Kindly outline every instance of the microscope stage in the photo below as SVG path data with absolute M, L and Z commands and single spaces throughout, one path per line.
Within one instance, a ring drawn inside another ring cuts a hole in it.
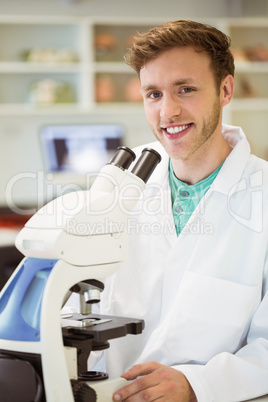
M 93 339 L 97 343 L 103 343 L 111 339 L 122 337 L 128 334 L 140 334 L 144 328 L 144 321 L 139 319 L 130 318 L 105 315 L 92 314 L 84 315 L 77 313 L 73 313 L 70 318 L 70 313 L 66 318 L 62 318 L 62 331 L 64 337 L 74 336 L 75 335 Z

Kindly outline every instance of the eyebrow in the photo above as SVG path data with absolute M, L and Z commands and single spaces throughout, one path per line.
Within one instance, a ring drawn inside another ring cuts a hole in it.
M 177 80 L 171 84 L 173 85 L 172 86 L 188 85 L 193 84 L 194 82 L 192 78 L 182 78 L 184 79 Z M 140 90 L 143 91 L 157 90 L 157 86 L 156 85 L 148 84 L 150 85 L 141 86 Z

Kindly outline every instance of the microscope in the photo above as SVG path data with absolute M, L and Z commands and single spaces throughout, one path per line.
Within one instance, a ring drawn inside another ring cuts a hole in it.
M 91 304 L 99 301 L 101 292 L 104 288 L 106 278 L 117 271 L 127 252 L 127 227 L 128 219 L 143 191 L 147 181 L 162 157 L 153 149 L 145 148 L 135 164 L 136 154 L 128 147 L 119 147 L 111 161 L 98 174 L 90 190 L 72 192 L 61 196 L 49 202 L 30 218 L 16 238 L 16 246 L 25 256 L 2 290 L 0 296 L 0 399 L 4 402 L 111 402 L 113 392 L 121 387 L 123 379 L 110 380 L 107 373 L 87 370 L 87 362 L 91 351 L 104 350 L 110 346 L 108 340 L 132 334 L 140 334 L 144 326 L 143 320 L 124 317 L 105 316 L 91 313 Z M 80 300 L 80 311 L 75 313 L 62 314 L 62 309 L 72 293 L 78 293 Z

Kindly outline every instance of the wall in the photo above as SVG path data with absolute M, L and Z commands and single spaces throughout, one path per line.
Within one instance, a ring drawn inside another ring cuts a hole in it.
M 5 0 L 0 0 L 0 6 L 1 14 L 14 14 L 27 15 L 31 14 L 48 15 L 83 15 L 119 17 L 129 16 L 136 17 L 142 16 L 153 17 L 161 17 L 168 19 L 191 17 L 199 18 L 212 16 L 219 17 L 230 15 L 230 6 L 228 1 L 220 0 L 161 0 L 91 0 Z M 235 2 L 238 0 L 232 0 Z
M 145 16 L 150 17 L 163 17 L 163 19 L 188 18 L 229 17 L 227 16 L 262 16 L 267 15 L 268 7 L 267 0 L 167 0 L 104 0 L 0 0 L 0 6 L 1 14 L 14 15 L 84 15 L 116 17 L 132 16 L 133 17 Z

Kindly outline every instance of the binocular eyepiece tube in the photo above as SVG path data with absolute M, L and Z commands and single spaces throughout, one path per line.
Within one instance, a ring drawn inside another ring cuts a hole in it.
M 159 153 L 155 150 L 151 148 L 144 148 L 141 155 L 131 171 L 134 174 L 140 178 L 146 183 L 150 177 L 158 163 L 161 161 L 161 157 Z M 124 146 L 119 146 L 115 154 L 109 163 L 115 165 L 124 170 L 129 168 L 129 167 L 136 157 L 135 153 L 129 148 Z

